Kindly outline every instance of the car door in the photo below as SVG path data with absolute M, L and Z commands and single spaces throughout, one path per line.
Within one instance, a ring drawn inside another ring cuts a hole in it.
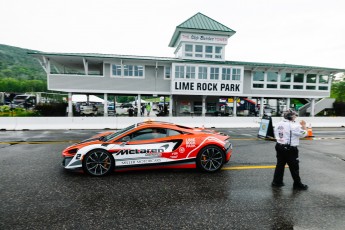
M 116 150 L 113 154 L 117 167 L 121 167 L 141 165 L 145 165 L 158 164 L 163 163 L 169 161 L 169 158 L 177 142 L 169 141 L 167 137 L 167 133 L 166 129 L 160 128 L 143 128 L 127 135 L 122 138 L 118 141 L 118 145 L 116 145 Z

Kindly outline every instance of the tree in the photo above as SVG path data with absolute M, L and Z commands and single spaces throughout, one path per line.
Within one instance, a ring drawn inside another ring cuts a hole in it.
M 118 96 L 117 98 L 117 102 L 122 103 L 131 102 L 129 101 L 134 101 L 135 99 L 135 97 L 133 96 Z
M 45 81 L 39 80 L 19 80 L 12 78 L 0 78 L 0 92 L 14 92 L 18 93 L 33 92 L 43 92 L 47 91 L 47 84 Z
M 333 83 L 332 86 L 331 93 L 331 97 L 336 99 L 337 102 L 345 102 L 345 81 L 341 81 L 339 82 Z

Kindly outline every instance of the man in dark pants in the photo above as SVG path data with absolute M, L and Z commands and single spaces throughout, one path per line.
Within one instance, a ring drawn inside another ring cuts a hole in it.
M 302 120 L 299 124 L 294 122 L 297 116 L 297 113 L 291 110 L 287 110 L 283 115 L 284 119 L 277 124 L 274 129 L 277 142 L 275 147 L 277 154 L 277 163 L 272 184 L 273 187 L 279 187 L 284 186 L 283 180 L 284 172 L 285 165 L 288 164 L 294 183 L 293 188 L 301 190 L 307 190 L 308 186 L 302 183 L 299 174 L 298 146 L 300 137 L 305 137 L 307 134 L 306 122 Z

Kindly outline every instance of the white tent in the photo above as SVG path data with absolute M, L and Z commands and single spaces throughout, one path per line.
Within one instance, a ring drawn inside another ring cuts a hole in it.
M 128 102 L 133 105 L 137 103 L 137 99 L 136 101 Z M 141 104 L 147 103 L 148 102 L 142 99 L 141 100 Z
M 73 103 L 80 102 L 87 102 L 87 97 L 86 95 L 82 95 L 74 94 L 76 95 L 72 95 L 72 101 Z M 104 100 L 103 99 L 98 97 L 94 95 L 89 95 L 89 102 L 97 102 L 104 103 Z

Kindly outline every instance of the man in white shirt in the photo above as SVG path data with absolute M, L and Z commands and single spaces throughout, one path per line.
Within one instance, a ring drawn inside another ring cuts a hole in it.
M 284 172 L 285 165 L 288 164 L 294 183 L 293 188 L 301 190 L 307 190 L 308 186 L 302 183 L 299 174 L 299 167 L 298 152 L 299 139 L 306 136 L 307 134 L 306 122 L 303 119 L 299 124 L 295 122 L 297 116 L 296 112 L 289 109 L 283 114 L 284 118 L 283 120 L 276 124 L 274 129 L 275 137 L 277 141 L 275 148 L 277 153 L 277 163 L 272 184 L 273 187 L 279 187 L 284 186 L 283 180 Z

